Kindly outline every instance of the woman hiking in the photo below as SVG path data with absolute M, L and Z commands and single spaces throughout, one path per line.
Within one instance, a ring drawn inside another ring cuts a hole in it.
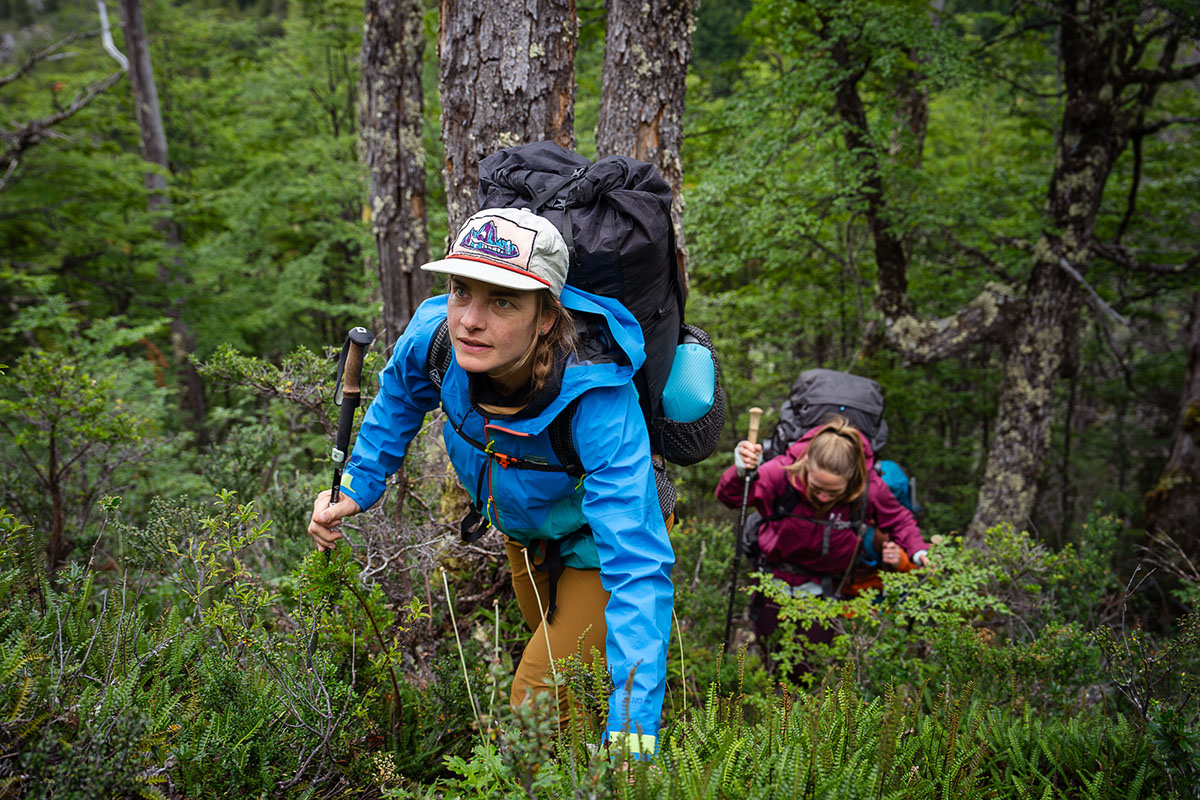
M 928 548 L 911 513 L 895 497 L 874 469 L 874 455 L 866 437 L 845 418 L 835 414 L 824 424 L 807 431 L 784 452 L 758 468 L 748 496 L 764 520 L 757 533 L 765 570 L 797 592 L 830 597 L 864 588 L 873 574 L 854 582 L 854 570 L 860 554 L 860 526 L 871 525 L 882 534 L 881 560 L 888 568 L 904 571 L 926 564 Z M 738 507 L 742 502 L 745 470 L 755 470 L 763 447 L 743 439 L 735 449 L 735 464 L 727 469 L 718 483 L 715 496 L 729 507 Z M 767 653 L 772 649 L 771 639 L 778 626 L 779 606 L 758 594 L 753 599 L 756 635 Z M 831 628 L 815 625 L 801 632 L 813 643 L 830 643 L 834 635 Z M 809 670 L 802 664 L 792 676 L 793 680 Z
M 570 260 L 565 242 L 553 223 L 524 209 L 488 209 L 475 214 L 460 231 L 447 257 L 421 268 L 449 275 L 447 294 L 424 301 L 410 321 L 380 377 L 380 391 L 368 409 L 342 481 L 342 500 L 329 507 L 327 490 L 316 498 L 309 531 L 320 550 L 336 546 L 341 520 L 378 502 L 389 476 L 398 469 L 426 413 L 441 405 L 447 416 L 442 432 L 451 462 L 473 502 L 475 521 L 497 527 L 504 535 L 516 597 L 531 634 L 513 681 L 511 703 L 515 707 L 537 692 L 556 692 L 559 719 L 569 719 L 566 691 L 553 685 L 551 660 L 577 653 L 590 664 L 593 648 L 602 655 L 615 687 L 610 696 L 606 741 L 627 744 L 635 757 L 653 755 L 663 701 L 673 588 L 670 577 L 674 556 L 658 501 L 646 424 L 631 377 L 644 360 L 642 334 L 636 319 L 618 302 L 564 285 Z M 583 476 L 565 473 L 551 441 L 552 420 L 566 413 Z M 447 336 L 453 355 L 441 376 L 431 369 L 430 350 L 438 336 Z

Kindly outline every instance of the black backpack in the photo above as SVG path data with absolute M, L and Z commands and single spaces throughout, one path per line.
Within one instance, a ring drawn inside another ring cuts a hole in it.
M 525 207 L 555 223 L 567 244 L 571 259 L 567 283 L 585 291 L 617 299 L 636 317 L 645 338 L 646 361 L 634 376 L 654 455 L 681 466 L 697 463 L 715 451 L 725 419 L 725 402 L 714 345 L 706 332 L 683 322 L 686 293 L 677 263 L 674 232 L 670 217 L 671 189 L 652 164 L 622 156 L 609 156 L 595 163 L 548 140 L 505 149 L 482 159 L 479 166 L 479 208 Z M 699 419 L 683 422 L 669 418 L 664 410 L 663 397 L 680 347 L 707 349 L 713 365 L 712 406 Z M 557 457 L 570 475 L 583 473 L 571 438 L 570 422 L 575 410 L 574 403 L 551 423 L 550 434 Z M 429 372 L 438 385 L 452 356 L 447 338 L 440 330 L 429 355 Z M 675 490 L 657 457 L 655 471 L 664 520 L 675 510 Z
M 888 437 L 887 422 L 883 419 L 884 403 L 882 389 L 875 380 L 829 369 L 816 368 L 802 372 L 791 388 L 789 395 L 781 410 L 780 420 L 769 440 L 764 443 L 763 461 L 781 454 L 807 431 L 822 424 L 835 415 L 840 415 L 846 418 L 867 437 L 876 454 L 886 445 Z
M 624 156 L 610 156 L 595 162 L 547 140 L 498 151 L 479 162 L 479 208 L 524 207 L 552 221 L 562 234 L 572 258 L 566 283 L 583 290 L 619 300 L 637 319 L 644 335 L 646 360 L 634 378 L 651 438 L 651 451 L 678 465 L 691 465 L 708 457 L 716 448 L 725 417 L 725 400 L 717 372 L 711 409 L 700 419 L 682 423 L 668 418 L 663 409 L 663 396 L 679 345 L 686 342 L 702 344 L 717 360 L 709 335 L 683 322 L 686 292 L 677 262 L 674 230 L 670 215 L 672 191 L 654 165 Z

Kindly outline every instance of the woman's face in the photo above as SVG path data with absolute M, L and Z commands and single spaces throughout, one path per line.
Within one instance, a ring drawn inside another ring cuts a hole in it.
M 843 494 L 846 490 L 848 483 L 847 479 L 825 470 L 814 467 L 810 464 L 807 470 L 807 493 L 810 499 L 821 505 L 831 503 Z
M 472 279 L 455 276 L 450 281 L 448 305 L 448 325 L 456 361 L 465 371 L 501 374 L 501 383 L 512 389 L 528 380 L 528 370 L 519 370 L 512 374 L 505 374 L 504 370 L 522 358 L 530 347 L 537 331 L 553 322 L 553 312 L 538 313 L 539 305 L 536 291 L 525 291 L 506 288 Z

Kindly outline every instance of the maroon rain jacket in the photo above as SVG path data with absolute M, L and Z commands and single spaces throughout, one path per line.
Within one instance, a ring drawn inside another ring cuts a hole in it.
M 796 487 L 799 499 L 786 517 L 776 520 L 768 519 L 775 514 L 775 502 L 786 492 L 787 478 L 784 468 L 802 457 L 819 428 L 814 428 L 790 445 L 786 452 L 760 466 L 750 488 L 749 500 L 764 519 L 758 533 L 758 542 L 768 569 L 790 585 L 798 586 L 808 581 L 818 581 L 825 575 L 843 576 L 855 551 L 858 532 L 851 527 L 837 527 L 836 522 L 850 522 L 860 500 L 835 506 L 819 518 L 803 487 Z M 867 440 L 861 435 L 869 478 L 868 501 L 864 522 L 891 534 L 894 541 L 910 556 L 928 548 L 911 513 L 897 500 L 874 468 L 874 454 Z M 744 484 L 734 465 L 722 475 L 716 490 L 716 497 L 731 508 L 740 507 Z M 830 522 L 828 552 L 821 553 L 826 525 Z

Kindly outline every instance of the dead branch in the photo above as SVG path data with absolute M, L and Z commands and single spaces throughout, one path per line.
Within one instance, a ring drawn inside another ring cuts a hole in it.
M 1129 321 L 1104 301 L 1082 274 L 1065 259 L 1060 257 L 1059 265 L 1068 276 L 1084 289 L 1088 304 L 1098 315 L 1105 317 L 1123 326 L 1129 326 Z
M 987 270 L 1000 279 L 1008 283 L 1016 283 L 1016 277 L 1011 274 L 1004 265 L 997 261 L 988 254 L 982 250 L 959 240 L 949 228 L 944 227 L 940 230 L 947 242 L 960 252 L 977 260 L 984 265 Z
M 0 178 L 0 191 L 7 187 L 15 173 L 24 152 L 56 134 L 53 130 L 54 126 L 70 118 L 92 102 L 95 98 L 118 82 L 126 74 L 121 70 L 91 84 L 77 94 L 70 106 L 53 115 L 26 123 L 11 131 L 0 131 L 0 142 L 4 147 L 4 152 L 0 156 L 0 169 L 4 172 Z
M 67 45 L 81 38 L 89 38 L 98 34 L 99 30 L 73 33 L 56 42 L 29 55 L 25 61 L 13 72 L 6 76 L 0 76 L 0 88 L 18 79 L 33 69 L 37 64 L 50 58 Z
M 1159 132 L 1173 125 L 1200 125 L 1200 117 L 1175 117 L 1166 119 L 1159 120 L 1151 124 L 1140 126 L 1132 132 L 1137 135 L 1151 135 Z
M 1097 255 L 1116 264 L 1121 267 L 1132 271 L 1153 273 L 1166 275 L 1186 273 L 1200 265 L 1200 253 L 1196 254 L 1186 262 L 1178 265 L 1158 264 L 1143 262 L 1134 257 L 1132 248 L 1115 243 L 1097 242 L 1093 248 Z

